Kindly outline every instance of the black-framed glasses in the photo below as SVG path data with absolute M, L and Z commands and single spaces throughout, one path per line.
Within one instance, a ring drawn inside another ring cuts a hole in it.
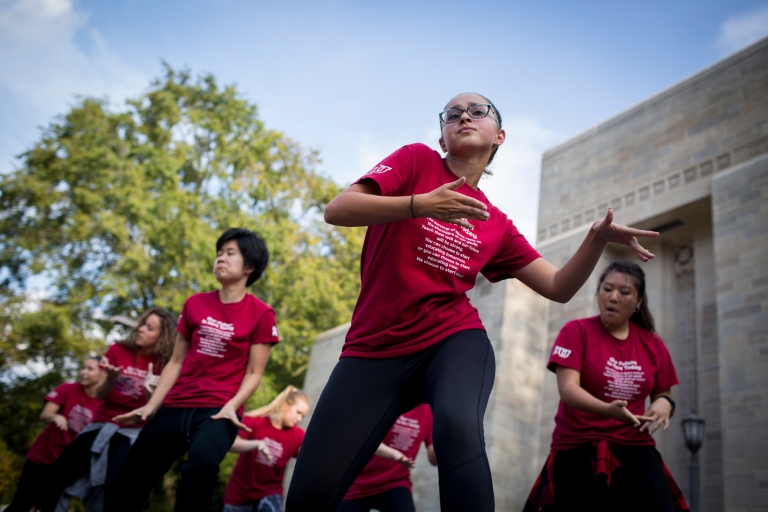
M 493 109 L 492 105 L 488 104 L 474 104 L 465 109 L 450 108 L 444 111 L 439 114 L 440 121 L 445 124 L 452 124 L 458 122 L 465 111 L 472 119 L 480 119 L 486 117 Z M 496 119 L 497 125 L 498 123 L 498 119 Z

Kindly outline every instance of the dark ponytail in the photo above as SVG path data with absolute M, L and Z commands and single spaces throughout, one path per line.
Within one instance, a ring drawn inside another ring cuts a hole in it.
M 636 264 L 626 260 L 621 259 L 611 262 L 602 273 L 599 280 L 598 292 L 607 276 L 612 272 L 618 272 L 629 276 L 633 279 L 638 296 L 641 300 L 639 310 L 634 312 L 630 318 L 629 321 L 646 330 L 655 333 L 655 323 L 652 315 L 649 309 L 646 288 L 645 275 L 641 268 Z

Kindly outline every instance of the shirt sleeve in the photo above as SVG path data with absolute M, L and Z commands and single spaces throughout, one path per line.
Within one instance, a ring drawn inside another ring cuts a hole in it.
M 189 342 L 194 328 L 188 324 L 188 305 L 190 298 L 185 303 L 179 316 L 177 327 L 177 332 L 181 334 Z
M 506 228 L 504 236 L 496 253 L 486 266 L 480 271 L 489 281 L 494 283 L 506 279 L 513 278 L 512 272 L 523 268 L 536 259 L 541 257 L 539 253 L 534 249 L 520 232 L 519 232 L 510 219 L 506 219 Z
M 669 390 L 673 386 L 679 384 L 675 368 L 668 350 L 662 340 L 657 337 L 657 346 L 659 361 L 659 366 L 654 377 L 654 383 L 652 395 L 655 395 L 661 392 Z
M 66 401 L 67 397 L 69 393 L 69 387 L 65 384 L 61 384 L 45 396 L 45 400 L 48 402 L 54 403 L 62 407 Z
M 109 346 L 105 353 L 103 357 L 107 359 L 109 363 L 114 366 L 120 366 L 118 359 L 119 359 L 119 350 L 118 343 L 114 343 Z
M 274 313 L 272 310 L 267 310 L 262 316 L 254 330 L 251 337 L 250 344 L 269 343 L 279 343 L 279 336 Z
M 555 372 L 557 365 L 574 369 L 581 372 L 584 354 L 585 336 L 577 321 L 571 321 L 564 326 L 559 333 L 555 341 L 547 366 L 550 371 Z
M 413 164 L 412 154 L 409 146 L 404 146 L 388 156 L 354 183 L 359 183 L 365 180 L 373 180 L 378 186 L 382 196 L 400 196 L 404 195 L 411 177 Z

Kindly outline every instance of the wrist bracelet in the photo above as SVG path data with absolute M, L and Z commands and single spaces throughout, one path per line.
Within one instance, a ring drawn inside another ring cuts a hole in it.
M 106 380 L 109 384 L 113 385 L 118 381 L 116 380 L 112 380 L 108 377 L 107 376 Z
M 414 208 L 414 198 L 415 194 L 412 194 L 411 196 L 410 205 L 412 214 L 412 218 L 417 218 L 415 217 Z
M 661 395 L 656 399 L 660 398 L 664 398 L 665 399 L 671 404 L 672 408 L 670 414 L 670 418 L 673 415 L 676 408 L 676 404 L 674 400 L 670 397 L 666 395 Z

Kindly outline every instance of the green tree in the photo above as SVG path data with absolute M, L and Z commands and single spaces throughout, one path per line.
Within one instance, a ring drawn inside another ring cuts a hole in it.
M 288 383 L 301 385 L 312 339 L 320 332 L 349 320 L 358 290 L 358 261 L 364 232 L 359 229 L 337 229 L 322 223 L 322 208 L 340 189 L 334 182 L 315 171 L 319 154 L 306 150 L 280 132 L 264 127 L 255 105 L 245 100 L 234 86 L 220 87 L 212 75 L 197 76 L 165 66 L 163 76 L 153 81 L 147 94 L 129 101 L 121 111 L 111 111 L 104 100 L 86 98 L 44 130 L 39 141 L 21 157 L 18 169 L 0 179 L 0 286 L 7 291 L 0 304 L 3 389 L 11 395 L 23 388 L 22 378 L 13 377 L 13 368 L 34 361 L 43 362 L 47 371 L 61 380 L 82 354 L 99 346 L 99 334 L 111 328 L 107 318 L 118 313 L 136 316 L 153 304 L 178 312 L 189 294 L 217 288 L 212 272 L 216 238 L 226 227 L 245 227 L 258 231 L 267 241 L 271 257 L 265 275 L 249 290 L 275 308 L 282 341 L 273 351 L 262 386 L 251 404 L 265 403 Z M 49 293 L 37 311 L 24 311 L 22 293 L 30 276 L 46 276 Z M 8 423 L 0 423 L 0 438 L 12 452 L 22 455 L 26 448 L 10 437 Z

